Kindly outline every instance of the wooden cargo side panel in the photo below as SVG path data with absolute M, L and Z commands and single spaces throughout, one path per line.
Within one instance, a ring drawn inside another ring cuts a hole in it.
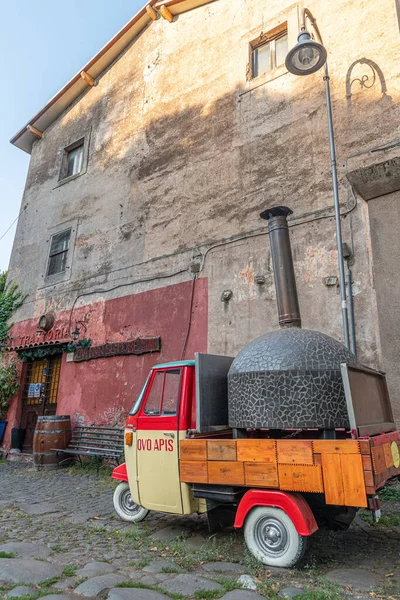
M 312 465 L 314 464 L 313 457 L 312 441 L 295 439 L 297 440 L 277 440 L 277 451 L 278 463 L 283 464 L 293 464 Z
M 339 454 L 327 454 L 325 453 L 321 455 L 323 478 L 325 493 L 325 497 L 326 503 L 341 506 L 345 505 L 345 498 L 341 465 L 341 458 Z
M 237 460 L 245 462 L 272 463 L 277 463 L 276 446 L 276 441 L 267 439 L 236 439 L 237 453 Z
M 389 469 L 394 466 L 394 464 L 391 446 L 390 444 L 384 444 L 383 446 L 385 458 L 386 466 Z
M 314 453 L 322 453 L 333 454 L 337 453 L 342 454 L 342 453 L 347 454 L 351 453 L 356 454 L 360 454 L 360 448 L 358 440 L 349 440 L 316 440 L 312 441 Z
M 340 455 L 341 467 L 343 483 L 345 506 L 361 507 L 367 507 L 367 501 L 361 455 L 353 454 L 347 454 L 345 455 Z
M 188 483 L 208 483 L 208 463 L 205 461 L 180 461 L 180 481 Z
M 324 490 L 322 475 L 322 471 L 320 466 L 296 465 L 278 465 L 279 483 L 280 489 L 288 491 L 311 492 L 323 492 Z
M 250 462 L 244 463 L 245 481 L 246 486 L 264 487 L 271 488 L 278 488 L 279 486 L 277 465 L 272 463 L 263 463 Z
M 179 448 L 180 450 L 180 460 L 191 461 L 203 461 L 207 460 L 207 451 L 206 440 L 189 439 L 185 440 L 181 440 Z
M 207 440 L 207 457 L 209 461 L 237 461 L 236 441 L 234 440 Z
M 387 469 L 385 455 L 383 445 L 379 446 L 373 447 L 371 451 L 372 455 L 372 460 L 375 474 L 380 474 L 384 473 Z
M 244 462 L 216 461 L 208 461 L 208 483 L 213 484 L 240 485 L 244 485 L 245 481 L 244 474 Z

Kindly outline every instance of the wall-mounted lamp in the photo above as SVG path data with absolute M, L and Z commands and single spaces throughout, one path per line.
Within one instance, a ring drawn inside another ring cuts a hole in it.
M 73 341 L 75 341 L 79 338 L 80 334 L 80 329 L 78 327 L 74 327 L 76 328 L 70 333 L 70 335 Z
M 327 52 L 323 45 L 311 39 L 310 33 L 306 30 L 302 30 L 299 35 L 297 44 L 290 50 L 285 60 L 285 64 L 288 71 L 296 75 L 308 75 L 320 69 L 325 64 L 327 57 Z

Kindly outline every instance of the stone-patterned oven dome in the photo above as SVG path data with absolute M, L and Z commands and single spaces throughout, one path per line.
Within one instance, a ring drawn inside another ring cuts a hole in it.
M 320 332 L 298 328 L 286 328 L 270 332 L 254 340 L 243 348 L 232 363 L 228 376 L 229 412 L 229 425 L 234 428 L 321 428 L 330 429 L 349 426 L 346 404 L 340 369 L 340 363 L 357 364 L 354 355 L 344 346 L 332 338 Z

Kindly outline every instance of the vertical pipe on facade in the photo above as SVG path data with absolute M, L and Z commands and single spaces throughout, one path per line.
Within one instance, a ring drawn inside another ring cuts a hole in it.
M 337 174 L 335 144 L 334 139 L 333 122 L 331 101 L 328 66 L 325 62 L 325 72 L 324 76 L 326 93 L 326 99 L 328 119 L 329 141 L 330 146 L 331 162 L 332 179 L 334 199 L 336 233 L 338 253 L 338 260 L 341 298 L 342 318 L 344 337 L 344 342 L 347 348 L 350 348 L 349 337 L 348 312 L 347 308 L 346 289 L 345 275 L 342 242 L 341 221 Z
M 352 272 L 349 265 L 349 261 L 347 261 L 347 276 L 348 290 L 349 312 L 350 339 L 350 349 L 356 357 L 356 341 L 355 324 L 354 307 L 354 303 L 352 285 Z

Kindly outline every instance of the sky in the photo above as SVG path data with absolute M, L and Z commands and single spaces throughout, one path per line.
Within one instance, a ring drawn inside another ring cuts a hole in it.
M 0 39 L 1 72 L 0 77 L 0 239 L 0 272 L 7 269 L 15 233 L 16 223 L 3 235 L 19 214 L 29 162 L 29 155 L 9 143 L 10 138 L 27 123 L 66 82 L 82 68 L 97 52 L 143 5 L 144 1 L 134 0 L 70 0 L 65 3 L 52 0 L 19 0 L 15 2 L 1 2 L 2 28 Z

